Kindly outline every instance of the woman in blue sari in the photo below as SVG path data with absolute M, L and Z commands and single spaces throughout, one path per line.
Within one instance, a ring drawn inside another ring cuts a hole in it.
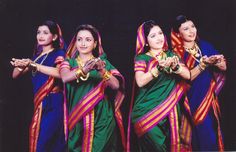
M 188 19 L 184 16 L 180 15 L 176 19 L 173 25 L 171 36 L 172 46 L 174 50 L 182 59 L 190 70 L 191 76 L 190 88 L 187 95 L 189 100 L 194 126 L 192 132 L 192 149 L 199 151 L 206 150 L 223 151 L 224 149 L 223 141 L 220 126 L 220 112 L 218 100 L 217 96 L 224 82 L 224 75 L 223 73 L 226 69 L 226 64 L 224 56 L 218 53 L 210 43 L 200 40 L 197 36 L 197 29 L 194 24 L 193 21 Z
M 37 35 L 37 49 L 32 60 L 28 59 L 18 59 L 12 58 L 11 64 L 15 67 L 12 74 L 13 78 L 15 78 L 29 71 L 33 72 L 32 73 L 32 78 L 34 97 L 34 112 L 31 124 L 29 131 L 29 152 L 60 152 L 65 151 L 66 146 L 64 130 L 64 112 L 65 108 L 62 88 L 63 86 L 61 81 L 59 72 L 58 67 L 64 59 L 65 52 L 63 49 L 63 43 L 61 31 L 59 25 L 52 21 L 46 21 L 38 26 Z

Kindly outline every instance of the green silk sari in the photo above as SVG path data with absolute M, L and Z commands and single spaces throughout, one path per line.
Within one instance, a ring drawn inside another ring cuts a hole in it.
M 121 149 L 122 151 L 122 145 L 118 147 L 117 140 L 119 136 L 114 111 L 114 101 L 109 100 L 109 98 L 106 94 L 106 91 L 104 91 L 106 87 L 105 82 L 104 84 L 103 79 L 100 75 L 97 70 L 91 70 L 89 78 L 85 81 L 80 80 L 77 84 L 76 80 L 66 84 L 66 92 L 68 103 L 69 118 L 72 112 L 77 105 L 81 102 L 84 97 L 88 96 L 89 92 L 93 91 L 95 87 L 96 88 L 101 88 L 101 98 L 97 99 L 100 101 L 94 106 L 94 108 L 87 111 L 92 115 L 88 116 L 84 116 L 69 130 L 68 139 L 68 147 L 70 152 L 87 151 L 88 150 L 83 149 L 83 145 L 85 147 L 89 145 L 90 142 L 90 147 L 88 151 L 90 151 L 98 152 L 103 151 L 113 151 Z M 106 70 L 111 72 L 115 70 L 117 71 L 105 57 L 101 57 L 101 59 L 106 62 Z M 69 64 L 72 69 L 78 67 L 78 65 L 75 59 L 68 59 Z M 85 125 L 90 125 L 90 126 L 86 133 Z M 95 98 L 99 95 L 93 94 L 91 98 Z M 86 122 L 87 117 L 90 123 Z M 85 140 L 89 140 L 86 144 Z
M 180 105 L 184 101 L 182 97 L 183 93 L 183 88 L 179 84 L 174 74 L 168 74 L 161 71 L 158 76 L 152 80 L 147 84 L 139 89 L 136 95 L 132 111 L 131 118 L 134 125 L 135 131 L 138 137 L 139 147 L 139 151 L 175 151 L 180 149 L 180 142 L 181 144 L 179 133 L 180 124 L 179 122 L 181 109 Z M 151 63 L 153 62 L 154 58 L 146 54 L 142 54 L 135 57 L 135 72 L 139 71 L 146 72 L 151 68 L 154 67 Z M 174 55 L 171 51 L 166 51 L 166 56 L 170 57 Z

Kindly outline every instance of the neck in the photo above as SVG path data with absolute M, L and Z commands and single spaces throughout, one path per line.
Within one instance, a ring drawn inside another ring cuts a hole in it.
M 160 54 L 163 50 L 161 49 L 151 49 L 150 52 L 151 54 L 155 55 L 155 56 Z
M 87 54 L 79 54 L 79 58 L 83 61 L 86 61 L 92 58 L 93 56 L 93 54 L 91 53 Z
M 186 48 L 193 48 L 194 44 L 195 46 L 195 41 L 191 41 L 193 42 L 183 42 L 183 46 Z
M 43 46 L 43 50 L 42 53 L 46 53 L 51 52 L 54 48 L 53 49 L 52 45 L 47 45 L 49 46 Z

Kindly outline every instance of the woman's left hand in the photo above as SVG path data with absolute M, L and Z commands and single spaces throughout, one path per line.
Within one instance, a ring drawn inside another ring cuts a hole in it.
M 172 70 L 176 69 L 176 68 L 179 63 L 179 58 L 177 56 L 173 56 L 172 59 L 171 66 L 170 64 L 171 69 L 174 69 Z
M 99 59 L 97 59 L 96 64 L 96 69 L 99 71 L 105 68 L 105 62 L 103 60 Z

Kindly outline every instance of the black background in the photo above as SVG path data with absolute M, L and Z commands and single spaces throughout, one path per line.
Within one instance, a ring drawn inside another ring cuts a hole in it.
M 228 66 L 227 73 L 227 81 L 220 95 L 220 102 L 222 113 L 222 129 L 224 133 L 225 150 L 236 150 L 236 121 L 235 117 L 236 105 L 235 101 L 236 97 L 235 78 L 236 36 L 236 1 L 232 0 L 200 0 L 196 1 L 188 0 L 101 0 L 94 1 L 90 0 L 70 0 L 66 1 L 52 0 L 0 0 L 0 98 L 0 152 L 24 152 L 28 151 L 28 127 L 30 123 L 33 109 L 31 80 L 29 74 L 15 80 L 11 78 L 12 68 L 9 62 L 12 57 L 24 58 L 32 56 L 33 50 L 36 40 L 35 38 L 36 34 L 37 24 L 44 20 L 50 19 L 58 22 L 62 29 L 63 35 L 67 45 L 74 34 L 76 26 L 83 23 L 91 24 L 98 28 L 101 34 L 104 49 L 113 65 L 123 74 L 126 79 L 126 97 L 122 108 L 125 116 L 127 118 L 132 86 L 133 72 L 133 60 L 135 49 L 136 35 L 136 31 L 139 25 L 144 21 L 152 19 L 158 22 L 169 39 L 171 22 L 177 15 L 184 14 L 193 20 L 197 27 L 200 38 L 210 42 L 226 57 Z

